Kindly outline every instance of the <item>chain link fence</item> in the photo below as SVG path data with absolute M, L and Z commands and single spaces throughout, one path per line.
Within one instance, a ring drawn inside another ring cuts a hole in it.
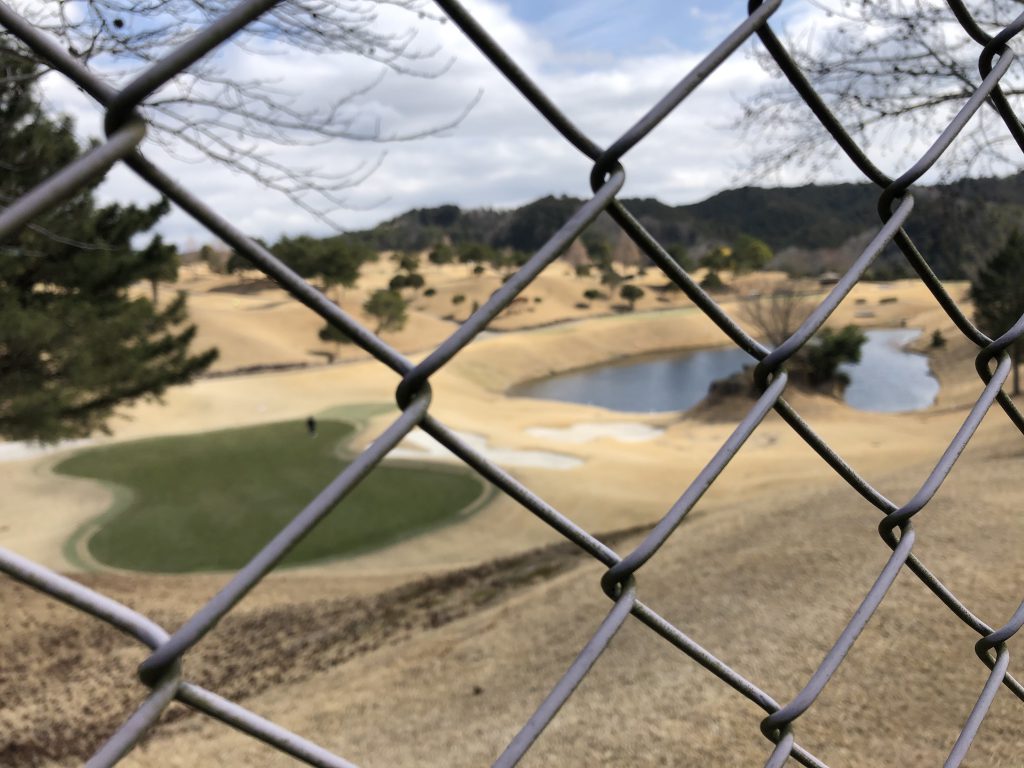
M 580 683 L 630 615 L 766 713 L 759 727 L 768 741 L 765 766 L 776 768 L 791 758 L 808 767 L 826 764 L 798 743 L 794 724 L 815 702 L 904 567 L 910 570 L 957 619 L 979 634 L 974 651 L 990 673 L 944 764 L 960 766 L 1001 686 L 1024 701 L 1024 686 L 1008 672 L 1007 642 L 1024 624 L 1024 604 L 1001 626 L 994 628 L 970 611 L 912 552 L 916 537 L 913 521 L 945 481 L 988 410 L 996 403 L 1017 428 L 1024 432 L 1024 417 L 1000 388 L 1012 368 L 1006 349 L 1024 334 L 1024 317 L 995 340 L 981 333 L 947 292 L 903 228 L 914 208 L 912 185 L 932 167 L 986 101 L 995 107 L 1015 141 L 1024 151 L 1024 131 L 999 85 L 1015 57 L 1006 44 L 1024 28 L 1024 13 L 994 37 L 986 34 L 960 0 L 947 0 L 954 16 L 979 47 L 979 83 L 952 121 L 914 165 L 894 180 L 875 166 L 817 94 L 768 24 L 782 0 L 749 0 L 749 15 L 637 122 L 605 149 L 586 136 L 456 0 L 436 0 L 439 6 L 566 141 L 594 162 L 590 178 L 593 194 L 497 292 L 419 364 L 412 364 L 142 155 L 138 148 L 146 135 L 145 98 L 275 5 L 277 0 L 245 0 L 117 91 L 2 2 L 0 24 L 106 109 L 106 140 L 0 212 L 0 237 L 7 236 L 121 161 L 374 358 L 403 377 L 396 394 L 402 414 L 213 597 L 172 633 L 120 603 L 11 552 L 0 549 L 0 570 L 17 580 L 89 614 L 130 635 L 153 651 L 139 668 L 139 678 L 151 690 L 142 704 L 86 763 L 91 767 L 115 765 L 150 730 L 173 699 L 246 733 L 311 766 L 345 768 L 353 764 L 182 677 L 182 658 L 265 577 L 314 525 L 333 510 L 413 428 L 420 427 L 535 516 L 608 568 L 600 585 L 613 604 L 609 613 L 544 701 L 493 765 L 515 766 Z M 488 326 L 600 213 L 606 211 L 642 251 L 739 347 L 759 360 L 753 375 L 761 395 L 716 454 L 633 551 L 620 555 L 559 512 L 431 415 L 431 377 Z M 617 198 L 626 177 L 620 160 L 746 41 L 755 35 L 823 126 L 862 173 L 880 189 L 878 234 L 792 336 L 775 349 L 767 349 L 730 318 L 664 250 Z M 782 704 L 642 602 L 638 570 L 654 556 L 772 409 L 851 487 L 883 514 L 877 530 L 892 554 L 840 635 L 797 696 Z M 979 349 L 975 367 L 985 387 L 941 457 L 913 497 L 902 505 L 888 499 L 855 471 L 786 403 L 786 362 L 809 341 L 889 243 L 894 242 L 953 323 Z

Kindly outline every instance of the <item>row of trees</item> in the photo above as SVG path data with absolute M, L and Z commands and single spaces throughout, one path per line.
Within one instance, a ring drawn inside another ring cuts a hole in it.
M 357 236 L 339 236 L 328 238 L 316 238 L 308 235 L 284 236 L 269 249 L 303 277 L 316 280 L 322 289 L 334 297 L 339 295 L 336 289 L 352 287 L 357 282 L 363 264 L 377 260 L 378 254 L 365 240 Z M 469 241 L 455 245 L 444 242 L 436 244 L 427 254 L 428 261 L 433 265 L 472 264 L 477 275 L 489 268 L 507 276 L 523 265 L 533 254 L 512 249 L 498 249 L 479 241 Z M 718 247 L 702 258 L 698 264 L 713 271 L 726 270 L 739 274 L 765 268 L 772 258 L 772 251 L 764 242 L 742 234 L 732 246 Z M 620 274 L 612 259 L 611 249 L 603 238 L 584 236 L 590 262 L 577 268 L 577 275 L 588 276 L 596 268 L 603 284 L 615 288 L 629 279 L 630 275 Z M 414 252 L 398 251 L 394 257 L 398 270 L 389 287 L 394 291 L 409 288 L 419 290 L 425 286 L 425 280 L 420 272 L 420 256 Z M 695 266 L 681 245 L 669 246 L 669 253 L 684 268 L 691 269 Z M 226 271 L 232 273 L 248 267 L 248 261 L 239 254 L 234 254 L 227 260 Z M 159 279 L 169 279 L 165 273 Z
M 760 239 L 742 233 L 731 246 L 718 246 L 698 260 L 693 259 L 682 244 L 674 243 L 666 246 L 667 253 L 682 268 L 688 270 L 704 267 L 713 272 L 725 270 L 738 275 L 767 268 L 774 255 L 770 247 Z M 581 238 L 590 262 L 577 268 L 577 274 L 588 277 L 593 269 L 597 270 L 602 284 L 614 289 L 627 279 L 626 275 L 620 274 L 613 259 L 612 249 L 607 239 L 589 229 Z M 640 265 L 637 270 L 644 270 L 646 266 Z
M 303 277 L 316 280 L 323 291 L 336 299 L 340 288 L 349 288 L 355 285 L 359 277 L 361 268 L 365 263 L 377 260 L 377 253 L 358 238 L 348 237 L 317 238 L 307 235 L 293 237 L 285 236 L 269 247 L 270 251 Z M 249 261 L 239 254 L 232 254 L 226 265 L 227 272 L 232 273 L 249 266 Z
M 454 244 L 439 242 L 429 252 L 428 259 L 432 264 L 441 265 L 456 263 L 473 264 L 481 268 L 490 267 L 496 271 L 508 274 L 524 264 L 532 254 L 528 252 L 510 248 L 496 248 L 486 243 L 472 240 Z

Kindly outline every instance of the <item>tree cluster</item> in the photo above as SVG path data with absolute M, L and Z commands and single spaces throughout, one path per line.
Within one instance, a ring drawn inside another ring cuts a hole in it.
M 508 274 L 522 266 L 530 257 L 532 253 L 509 247 L 496 248 L 479 241 L 466 241 L 457 246 L 458 259 L 461 263 L 472 264 L 482 267 L 488 267 L 498 272 Z
M 623 282 L 624 278 L 615 268 L 611 246 L 608 240 L 592 227 L 584 231 L 581 240 L 586 250 L 590 263 L 600 276 L 601 284 L 613 290 Z
M 848 325 L 838 330 L 823 328 L 787 361 L 786 367 L 793 380 L 815 389 L 827 389 L 847 383 L 840 369 L 841 364 L 859 362 L 862 346 L 867 338 L 858 326 Z M 740 307 L 740 314 L 753 328 L 756 334 L 771 347 L 778 347 L 795 333 L 813 309 L 814 304 L 808 297 L 789 287 L 776 287 L 747 298 Z
M 358 238 L 342 236 L 320 239 L 305 235 L 294 237 L 283 237 L 270 248 L 274 254 L 301 276 L 319 280 L 325 292 L 330 293 L 339 287 L 353 287 L 357 281 L 363 264 L 377 259 L 377 254 Z
M 400 252 L 395 255 L 394 260 L 398 267 L 398 271 L 389 283 L 389 289 L 398 292 L 407 288 L 417 291 L 425 287 L 425 280 L 419 272 L 420 259 L 418 255 L 407 252 Z
M 712 271 L 728 270 L 735 274 L 742 274 L 763 269 L 769 264 L 774 255 L 770 247 L 763 240 L 742 233 L 736 239 L 731 247 L 717 247 L 702 259 L 702 265 Z
M 272 246 L 272 252 L 302 276 L 318 278 L 327 286 L 352 287 L 358 279 L 361 266 L 366 262 L 375 259 L 376 255 L 358 241 L 337 239 L 321 240 L 306 236 L 284 237 Z

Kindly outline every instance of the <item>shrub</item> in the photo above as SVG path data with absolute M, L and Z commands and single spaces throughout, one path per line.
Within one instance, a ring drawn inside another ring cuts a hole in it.
M 441 265 L 448 264 L 454 261 L 456 255 L 453 249 L 446 244 L 440 243 L 432 250 L 428 256 L 429 261 L 434 264 Z
M 837 332 L 827 328 L 819 332 L 811 343 L 807 345 L 804 360 L 807 378 L 810 384 L 819 386 L 841 378 L 838 369 L 840 364 L 860 362 L 861 347 L 866 340 L 863 330 L 856 326 L 848 325 Z
M 598 300 L 608 300 L 608 295 L 601 291 L 596 289 L 589 289 L 583 292 L 584 298 L 591 301 Z
M 722 281 L 717 271 L 712 270 L 707 273 L 700 283 L 701 287 L 707 291 L 712 292 L 720 291 L 724 290 L 726 286 Z
M 348 344 L 352 343 L 352 339 L 346 334 L 334 326 L 328 323 L 319 329 L 318 336 L 322 342 L 333 342 L 337 344 Z
M 399 270 L 409 273 L 414 273 L 419 267 L 420 260 L 418 254 L 407 252 L 396 252 L 393 257 L 394 262 L 398 265 Z

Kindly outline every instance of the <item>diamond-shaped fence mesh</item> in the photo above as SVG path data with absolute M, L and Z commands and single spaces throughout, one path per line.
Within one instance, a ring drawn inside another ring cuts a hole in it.
M 1024 14 L 994 37 L 984 32 L 959 0 L 947 3 L 979 48 L 979 80 L 972 95 L 917 162 L 895 180 L 879 170 L 845 130 L 801 72 L 768 23 L 782 0 L 749 0 L 749 15 L 635 124 L 605 149 L 586 136 L 456 0 L 436 0 L 439 6 L 567 142 L 594 162 L 590 179 L 593 194 L 505 284 L 445 341 L 415 365 L 340 309 L 259 244 L 249 238 L 138 152 L 147 129 L 143 108 L 146 97 L 275 5 L 275 0 L 245 0 L 117 91 L 7 6 L 0 2 L 0 24 L 105 108 L 107 139 L 0 212 L 0 236 L 7 236 L 121 161 L 382 364 L 403 376 L 396 393 L 401 415 L 215 595 L 172 633 L 113 599 L 11 552 L 0 549 L 0 571 L 129 634 L 153 651 L 138 670 L 141 681 L 151 689 L 145 701 L 87 762 L 90 767 L 115 765 L 155 724 L 174 699 L 246 733 L 309 765 L 347 767 L 350 762 L 183 678 L 182 659 L 326 514 L 346 514 L 343 500 L 413 428 L 420 427 L 536 517 L 608 568 L 601 582 L 612 608 L 562 677 L 494 764 L 514 766 L 556 715 L 625 622 L 634 618 L 766 713 L 759 727 L 768 741 L 765 766 L 782 766 L 790 757 L 806 767 L 825 764 L 798 743 L 794 724 L 815 702 L 904 567 L 910 570 L 953 615 L 979 635 L 974 651 L 991 672 L 949 753 L 946 766 L 961 765 L 1001 685 L 1024 700 L 1024 686 L 1008 673 L 1007 641 L 1024 625 L 1024 604 L 998 629 L 981 620 L 914 555 L 914 518 L 931 500 L 994 403 L 1024 432 L 1024 417 L 1000 388 L 1012 368 L 1006 349 L 1024 333 L 1024 317 L 996 340 L 982 333 L 949 295 L 903 227 L 913 212 L 912 185 L 933 166 L 986 100 L 992 104 L 1023 151 L 1024 131 L 999 85 L 1015 57 L 1006 43 L 1024 28 Z M 430 413 L 431 377 L 477 336 L 600 214 L 606 211 L 641 250 L 737 345 L 759 360 L 753 375 L 761 395 L 719 450 L 635 549 L 624 554 L 615 552 L 472 447 Z M 773 350 L 751 337 L 676 263 L 617 198 L 625 181 L 622 158 L 673 110 L 684 108 L 688 97 L 751 36 L 757 37 L 807 105 L 865 177 L 878 186 L 880 225 L 869 245 L 790 338 Z M 877 530 L 892 554 L 839 636 L 796 697 L 782 704 L 643 603 L 638 569 L 654 557 L 752 433 L 773 409 L 849 487 L 883 514 Z M 786 363 L 823 325 L 886 246 L 894 243 L 961 333 L 980 349 L 975 362 L 984 390 L 918 491 L 904 505 L 891 501 L 864 479 L 786 402 Z

